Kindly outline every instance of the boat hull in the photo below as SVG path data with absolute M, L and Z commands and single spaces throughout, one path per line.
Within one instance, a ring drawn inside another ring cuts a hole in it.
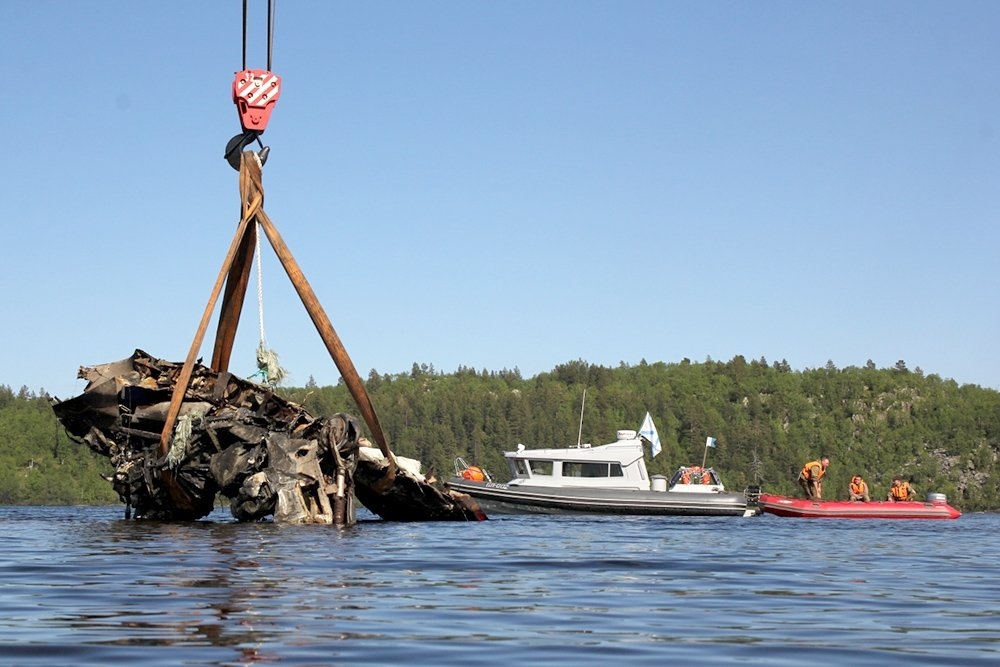
M 456 477 L 449 480 L 448 486 L 452 489 L 472 496 L 486 512 L 496 514 L 567 514 L 657 515 L 698 516 L 751 516 L 759 513 L 758 507 L 741 493 L 699 493 L 581 488 L 565 488 L 528 487 L 500 483 L 472 481 Z
M 758 503 L 762 512 L 784 517 L 809 518 L 878 519 L 955 519 L 961 516 L 960 512 L 943 501 L 926 502 L 914 501 L 897 502 L 885 501 L 859 502 L 824 500 L 811 500 L 761 493 Z

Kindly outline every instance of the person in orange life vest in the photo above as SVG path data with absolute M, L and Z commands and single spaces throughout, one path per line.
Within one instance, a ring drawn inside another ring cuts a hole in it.
M 864 502 L 870 502 L 870 498 L 868 486 L 867 484 L 860 475 L 854 475 L 849 486 L 849 500 L 853 502 L 863 501 Z
M 803 467 L 797 481 L 808 499 L 822 499 L 822 477 L 824 476 L 829 465 L 829 458 L 823 455 L 820 459 L 806 463 Z
M 887 495 L 887 500 L 892 501 L 907 501 L 916 499 L 916 492 L 910 483 L 902 480 L 899 476 L 893 478 L 893 482 Z

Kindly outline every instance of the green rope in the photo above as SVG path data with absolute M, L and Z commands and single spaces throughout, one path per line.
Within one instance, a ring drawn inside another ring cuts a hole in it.
M 280 365 L 277 353 L 267 348 L 263 339 L 258 346 L 256 353 L 258 371 L 254 373 L 251 377 L 260 376 L 264 381 L 264 383 L 272 387 L 277 385 L 288 376 L 285 369 Z

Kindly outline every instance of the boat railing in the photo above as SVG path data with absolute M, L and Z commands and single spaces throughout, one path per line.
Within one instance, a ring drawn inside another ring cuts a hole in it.
M 721 479 L 713 468 L 704 468 L 700 466 L 681 466 L 673 475 L 670 482 L 670 487 L 679 484 L 712 485 L 723 486 Z
M 472 481 L 479 481 L 494 482 L 493 477 L 485 469 L 478 466 L 469 466 L 462 456 L 454 458 L 455 475 L 464 479 Z

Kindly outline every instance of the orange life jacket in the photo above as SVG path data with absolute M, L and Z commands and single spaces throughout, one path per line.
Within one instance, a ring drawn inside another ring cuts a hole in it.
M 850 487 L 850 492 L 855 495 L 865 495 L 867 492 L 867 486 L 863 479 L 857 483 L 851 482 Z
M 814 481 L 817 481 L 824 476 L 825 472 L 820 461 L 812 461 L 805 464 L 800 475 L 803 479 L 812 480 L 812 476 L 811 469 L 814 467 L 818 467 L 820 472 Z
M 904 482 L 897 486 L 892 486 L 890 489 L 893 499 L 897 501 L 908 500 L 911 491 L 908 483 Z
M 698 473 L 702 470 L 700 466 L 690 466 L 685 469 L 681 478 L 681 483 L 685 484 L 698 483 Z

